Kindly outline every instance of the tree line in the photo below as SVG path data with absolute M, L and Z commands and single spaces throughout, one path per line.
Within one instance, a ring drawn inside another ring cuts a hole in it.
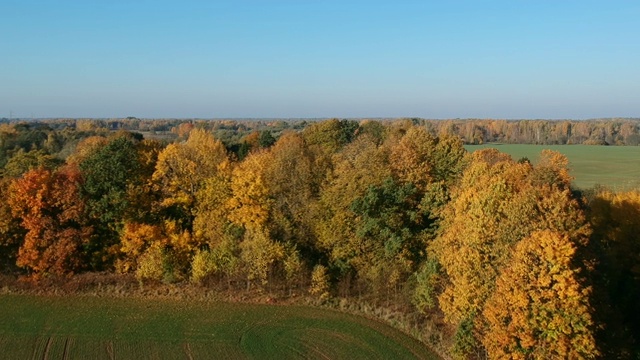
M 447 344 L 446 349 L 453 357 L 572 358 L 618 357 L 630 358 L 638 354 L 640 272 L 637 266 L 640 254 L 640 191 L 615 193 L 601 188 L 582 192 L 572 190 L 567 158 L 556 152 L 544 150 L 538 163 L 514 159 L 492 148 L 468 154 L 461 137 L 422 121 L 356 121 L 336 119 L 306 124 L 299 128 L 283 124 L 280 132 L 252 131 L 226 143 L 215 137 L 215 130 L 194 122 L 175 125 L 175 141 L 147 139 L 135 132 L 43 127 L 32 124 L 2 125 L 4 158 L 0 190 L 0 254 L 3 271 L 36 279 L 95 271 L 135 274 L 140 281 L 191 282 L 240 289 L 302 289 L 321 301 L 353 297 L 385 306 L 397 306 L 431 324 L 442 322 L 431 344 Z
M 424 121 L 438 133 L 445 133 L 459 136 L 468 144 L 500 143 L 523 144 L 558 145 L 572 144 L 577 145 L 619 145 L 636 146 L 640 145 L 640 119 L 605 119 L 583 120 L 511 120 L 467 119 L 465 120 L 450 120 L 438 121 L 426 120 Z
M 436 120 L 417 118 L 410 119 L 357 119 L 357 121 L 369 121 L 373 120 L 387 124 L 399 120 L 410 121 L 417 125 L 427 126 L 432 133 L 440 135 L 444 134 L 458 136 L 467 144 L 503 143 L 524 144 L 559 145 L 572 144 L 595 145 L 640 146 L 640 118 L 611 118 L 580 120 L 542 120 L 466 119 L 446 119 Z M 44 119 L 34 122 L 42 126 L 55 130 L 70 128 L 81 132 L 125 130 L 139 132 L 152 137 L 161 137 L 173 140 L 184 135 L 193 125 L 210 130 L 215 137 L 227 145 L 239 146 L 245 141 L 244 137 L 250 133 L 270 132 L 277 136 L 285 130 L 301 130 L 316 121 L 308 119 L 219 119 L 215 120 L 201 119 L 139 119 L 135 117 L 129 117 L 122 119 Z M 20 120 L 10 121 L 6 119 L 0 119 L 0 124 L 20 124 L 24 126 L 25 122 Z

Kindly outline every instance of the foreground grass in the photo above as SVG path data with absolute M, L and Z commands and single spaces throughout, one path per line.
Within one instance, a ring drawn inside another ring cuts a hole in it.
M 535 164 L 542 149 L 548 149 L 560 152 L 569 158 L 571 174 L 575 177 L 574 184 L 577 188 L 586 189 L 591 188 L 597 185 L 603 185 L 618 190 L 627 190 L 633 188 L 640 188 L 640 146 L 600 146 L 578 145 L 539 145 L 517 144 L 487 144 L 483 145 L 468 145 L 464 147 L 469 151 L 485 148 L 495 148 L 502 152 L 509 154 L 515 161 L 525 156 Z
M 74 296 L 63 297 L 7 294 L 0 296 L 0 346 L 3 358 L 20 359 L 207 359 L 215 358 L 236 359 L 252 358 L 283 359 L 303 358 L 396 359 L 414 358 L 437 359 L 424 345 L 407 335 L 379 322 L 324 309 L 298 306 L 279 306 L 199 302 L 159 299 L 109 298 Z

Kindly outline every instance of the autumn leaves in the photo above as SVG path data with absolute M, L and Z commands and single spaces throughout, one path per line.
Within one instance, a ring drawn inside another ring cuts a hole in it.
M 491 358 L 513 357 L 530 358 L 588 358 L 596 355 L 589 301 L 589 289 L 583 286 L 584 274 L 580 273 L 578 260 L 574 256 L 577 248 L 586 244 L 590 231 L 583 212 L 569 190 L 569 178 L 566 172 L 566 159 L 557 153 L 543 152 L 540 164 L 535 167 L 527 162 L 517 163 L 494 150 L 483 150 L 474 154 L 459 184 L 452 194 L 452 201 L 444 208 L 441 234 L 428 246 L 444 270 L 444 288 L 438 299 L 447 321 L 458 326 L 459 342 L 473 343 L 474 338 L 482 343 Z M 459 344 L 459 353 L 469 350 Z
M 368 294 L 387 301 L 402 299 L 424 314 L 441 313 L 455 334 L 453 349 L 461 358 L 473 352 L 485 352 L 492 358 L 589 358 L 598 355 L 594 334 L 592 289 L 587 281 L 595 265 L 584 255 L 593 232 L 582 205 L 571 191 L 566 157 L 554 152 L 544 152 L 535 166 L 527 161 L 518 162 L 493 149 L 467 154 L 458 138 L 434 135 L 425 126 L 406 121 L 388 123 L 329 120 L 312 124 L 300 132 L 286 132 L 238 158 L 204 128 L 185 128 L 186 140 L 165 145 L 123 133 L 106 138 L 90 138 L 81 143 L 63 167 L 38 167 L 10 180 L 8 206 L 1 208 L 3 232 L 18 244 L 17 263 L 34 275 L 67 274 L 87 270 L 111 270 L 136 274 L 141 281 L 151 279 L 167 281 L 215 279 L 262 289 L 274 284 L 304 290 L 323 301 L 334 295 Z M 593 202 L 591 217 L 600 238 L 638 250 L 632 238 L 637 222 L 623 220 L 640 201 L 605 192 Z M 612 269 L 622 273 L 638 259 L 625 254 L 604 251 Z M 637 282 L 637 269 L 624 279 Z M 610 212 L 621 211 L 612 219 Z

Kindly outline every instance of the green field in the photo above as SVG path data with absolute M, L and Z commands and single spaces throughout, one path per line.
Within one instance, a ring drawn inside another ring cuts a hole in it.
M 583 189 L 591 188 L 596 185 L 602 185 L 617 189 L 640 188 L 640 146 L 600 146 L 578 145 L 538 145 L 516 144 L 488 144 L 484 145 L 468 145 L 464 147 L 469 151 L 485 148 L 495 148 L 502 152 L 510 154 L 516 160 L 527 156 L 534 164 L 539 157 L 540 152 L 544 149 L 549 149 L 557 151 L 566 155 L 570 162 L 571 175 L 575 178 L 574 186 Z
M 382 323 L 329 310 L 310 307 L 192 302 L 173 300 L 153 300 L 88 297 L 53 297 L 22 295 L 0 295 L 0 357 L 8 359 L 242 359 L 246 358 L 287 359 L 305 358 L 316 359 L 375 359 L 438 358 L 416 340 Z

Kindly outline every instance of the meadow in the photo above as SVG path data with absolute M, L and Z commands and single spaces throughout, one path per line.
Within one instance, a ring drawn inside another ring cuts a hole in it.
M 556 150 L 569 158 L 571 175 L 575 178 L 573 184 L 579 189 L 588 189 L 598 185 L 606 186 L 616 190 L 625 190 L 633 188 L 640 188 L 640 146 L 608 146 L 586 145 L 539 145 L 517 144 L 486 144 L 482 145 L 466 145 L 465 148 L 469 151 L 486 148 L 495 148 L 502 152 L 509 154 L 515 161 L 525 156 L 535 164 L 542 149 Z
M 273 359 L 320 358 L 381 359 L 385 358 L 406 359 L 438 359 L 424 345 L 403 333 L 377 321 L 324 309 L 299 306 L 263 305 L 219 303 L 160 299 L 110 298 L 79 296 L 60 297 L 6 294 L 0 297 L 0 349 L 3 358 L 18 359 L 209 359 L 213 358 L 236 359 L 266 358 Z

